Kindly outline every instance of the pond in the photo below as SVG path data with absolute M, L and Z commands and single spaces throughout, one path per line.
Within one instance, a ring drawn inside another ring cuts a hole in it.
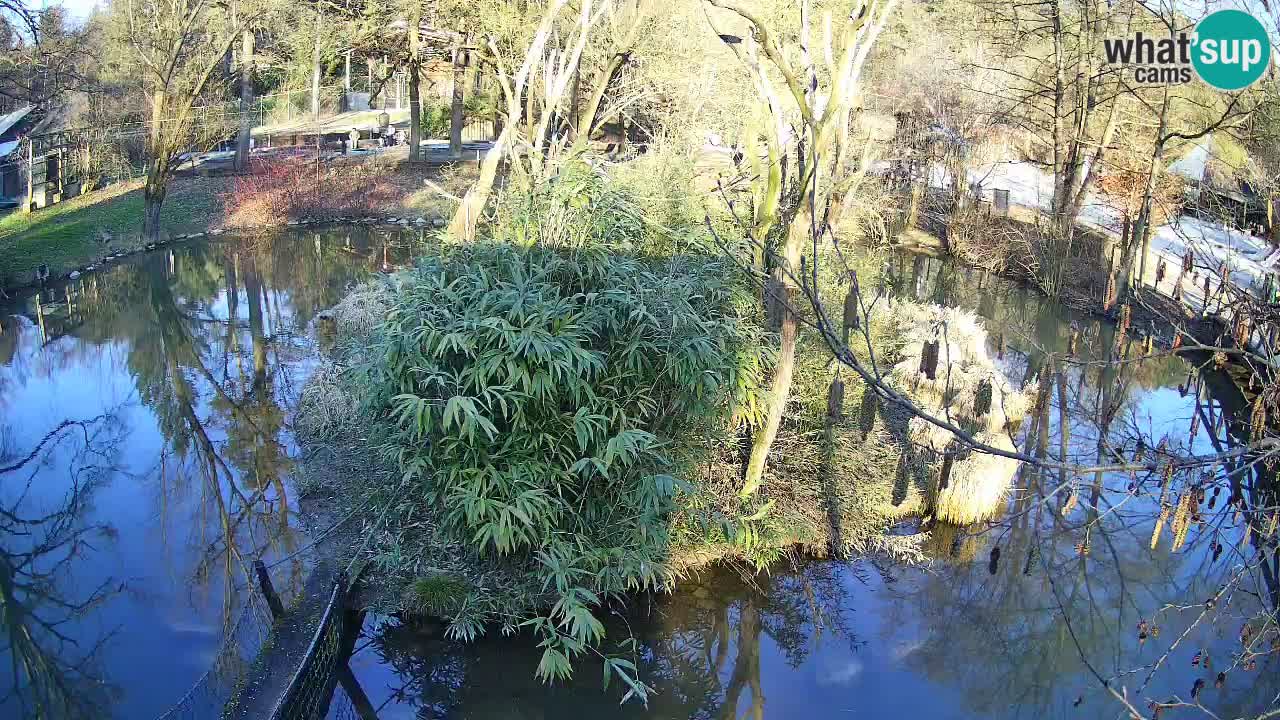
M 17 695 L 12 672 L 0 673 L 0 717 L 154 718 L 206 672 L 227 628 L 239 615 L 252 559 L 283 560 L 303 546 L 291 480 L 297 452 L 288 424 L 290 409 L 318 358 L 310 326 L 317 312 L 337 302 L 351 283 L 405 261 L 416 235 L 363 230 L 332 237 L 301 235 L 275 242 L 233 241 L 185 245 L 142 256 L 0 310 L 0 485 L 0 665 L 22 667 Z M 299 588 L 306 570 L 304 555 L 276 569 L 278 589 L 286 596 Z
M 10 673 L 0 676 L 0 716 L 157 718 L 205 673 L 252 586 L 251 559 L 266 559 L 283 594 L 297 593 L 308 571 L 293 468 L 299 453 L 288 424 L 294 402 L 318 358 L 311 323 L 355 281 L 406 262 L 416 234 L 355 230 L 290 235 L 268 243 L 231 241 L 183 246 L 141 257 L 0 312 L 0 594 L 5 627 L 0 663 L 20 662 L 32 679 L 15 694 Z M 1241 655 L 1240 630 L 1263 606 L 1237 570 L 1253 548 L 1228 515 L 1210 515 L 1174 553 L 1168 533 L 1150 549 L 1159 480 L 1107 473 L 1076 479 L 1024 470 L 1003 521 L 988 529 L 936 528 L 929 541 L 930 567 L 906 568 L 871 559 L 795 562 L 746 579 L 733 568 L 708 569 L 668 595 L 637 598 L 611 618 L 610 639 L 634 638 L 635 646 L 606 648 L 636 660 L 642 679 L 656 690 L 648 705 L 618 703 L 626 688 L 601 688 L 601 662 L 582 662 L 571 681 L 549 688 L 532 678 L 540 651 L 529 638 L 492 633 L 469 645 L 447 640 L 440 625 L 369 616 L 349 664 L 368 704 L 335 708 L 331 716 L 424 717 L 823 717 L 859 713 L 947 718 L 1117 717 L 1122 707 L 1098 682 L 1106 678 L 1146 714 L 1148 698 L 1190 697 L 1197 678 L 1207 682 L 1196 698 L 1222 717 L 1254 714 L 1274 704 L 1280 685 L 1276 654 Z M 973 309 L 987 320 L 992 346 L 1015 381 L 1032 388 L 1049 373 L 1048 430 L 1024 422 L 1018 446 L 1090 464 L 1099 457 L 1100 419 L 1111 443 L 1133 450 L 1139 434 L 1205 454 L 1233 444 L 1238 398 L 1178 358 L 1144 359 L 1138 333 L 1117 344 L 1114 328 L 984 274 L 921 256 L 898 256 L 886 265 L 892 293 Z M 1044 352 L 1065 353 L 1077 333 L 1078 362 L 1047 367 Z M 1062 487 L 1052 503 L 1038 503 L 1038 489 Z

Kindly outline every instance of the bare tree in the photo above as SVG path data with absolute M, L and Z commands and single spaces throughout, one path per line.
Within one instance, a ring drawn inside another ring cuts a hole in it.
M 614 11 L 613 0 L 603 0 L 599 5 L 590 0 L 582 2 L 575 16 L 561 17 L 568 6 L 566 0 L 551 0 L 523 54 L 519 67 L 512 72 L 503 56 L 496 34 L 488 37 L 488 47 L 506 107 L 506 115 L 503 128 L 481 165 L 479 178 L 462 199 L 448 228 L 448 235 L 463 240 L 473 240 L 496 179 L 499 168 L 516 147 L 520 150 L 521 171 L 533 178 L 541 178 L 549 166 L 548 159 L 565 144 L 567 136 L 553 131 L 564 129 L 556 124 L 562 118 L 571 80 L 575 75 L 585 47 L 600 21 Z M 565 21 L 564 44 L 552 45 Z M 542 74 L 541 88 L 530 81 Z
M 149 108 L 146 146 L 147 164 L 144 204 L 143 235 L 152 239 L 160 234 L 161 209 L 167 193 L 169 181 L 184 150 L 194 149 L 199 130 L 192 111 L 200 101 L 221 97 L 223 89 L 218 82 L 218 70 L 249 19 L 245 12 L 234 18 L 225 8 L 208 0 L 115 0 L 112 8 L 126 61 L 135 68 L 137 82 L 147 99 Z
M 731 48 L 748 72 L 766 112 L 763 147 L 752 151 L 753 157 L 763 158 L 764 166 L 754 182 L 752 216 L 743 222 L 749 241 L 759 249 L 753 271 L 769 278 L 765 291 L 770 319 L 782 340 L 765 405 L 767 409 L 762 427 L 756 428 L 740 494 L 746 498 L 762 485 L 768 456 L 785 412 L 795 367 L 795 350 L 798 320 L 790 304 L 802 272 L 801 257 L 816 223 L 826 223 L 832 208 L 840 206 L 841 148 L 846 139 L 849 110 L 858 89 L 865 60 L 896 6 L 896 0 L 872 1 L 840 20 L 824 17 L 824 26 L 835 30 L 825 34 L 825 45 L 816 57 L 810 46 L 812 15 L 809 1 L 801 3 L 799 48 L 785 49 L 766 21 L 749 11 L 724 0 L 707 0 L 708 5 L 727 11 L 747 24 L 750 35 L 747 39 L 716 29 L 722 41 Z M 825 59 L 825 87 L 820 87 L 817 57 Z M 784 91 L 776 90 L 774 74 L 781 75 Z M 793 136 L 789 126 L 794 120 L 799 126 Z M 798 67 L 790 58 L 800 56 Z
M 82 88 L 91 84 L 92 47 L 89 41 L 90 29 L 72 26 L 67 20 L 65 11 L 59 6 L 36 9 L 16 0 L 6 0 L 0 4 L 0 96 L 16 107 L 24 105 L 42 106 L 57 100 L 69 90 Z
M 100 655 L 115 631 L 79 638 L 73 628 L 91 626 L 83 620 L 124 589 L 124 584 L 110 578 L 77 591 L 68 580 L 85 548 L 115 536 L 112 527 L 91 520 L 88 514 L 94 492 L 115 468 L 123 438 L 118 417 L 105 415 L 86 420 L 66 420 L 51 430 L 22 457 L 0 451 L 0 480 L 16 492 L 0 504 L 0 619 L 0 637 L 10 658 L 12 686 L 0 694 L 0 705 L 17 705 L 23 716 L 39 719 L 109 714 L 110 688 L 104 681 Z M 66 453 L 70 484 L 63 501 L 46 512 L 35 510 L 24 503 L 48 459 Z

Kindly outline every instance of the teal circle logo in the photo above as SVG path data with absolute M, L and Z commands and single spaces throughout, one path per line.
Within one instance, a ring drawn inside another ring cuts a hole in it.
M 1198 23 L 1193 42 L 1192 63 L 1197 73 L 1204 82 L 1217 89 L 1231 91 L 1247 87 L 1263 76 L 1269 66 L 1271 47 L 1267 33 L 1261 22 L 1248 13 L 1238 10 L 1221 10 L 1209 14 Z

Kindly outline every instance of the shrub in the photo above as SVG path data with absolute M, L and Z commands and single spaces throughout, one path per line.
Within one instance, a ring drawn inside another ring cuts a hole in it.
M 382 164 L 358 162 L 328 164 L 318 168 L 314 160 L 302 158 L 290 158 L 278 160 L 255 162 L 251 173 L 235 177 L 221 197 L 225 211 L 227 227 L 259 227 L 280 224 L 292 219 L 322 219 L 364 214 L 378 214 L 390 207 L 398 207 L 404 193 L 390 177 L 391 170 Z
M 448 98 L 441 101 L 424 100 L 421 106 L 420 123 L 421 133 L 425 139 L 448 139 L 451 125 L 452 105 Z M 484 93 L 478 94 L 473 93 L 466 96 L 463 103 L 463 126 L 468 125 L 478 119 L 487 119 L 494 115 L 496 98 L 492 95 Z
M 607 179 L 600 170 L 585 162 L 571 161 L 559 164 L 544 182 L 531 183 L 527 177 L 516 178 L 500 197 L 497 206 L 498 221 L 488 228 L 492 239 L 515 244 L 562 248 L 606 247 L 623 251 L 650 251 L 653 247 L 650 229 L 645 223 L 644 210 L 629 192 L 623 191 L 618 184 Z
M 451 123 L 451 108 L 448 104 L 434 103 L 427 102 L 422 104 L 420 118 L 420 126 L 423 137 L 429 139 L 442 139 L 448 137 Z
M 705 258 L 679 257 L 657 260 L 590 249 L 563 251 L 481 243 L 427 259 L 403 285 L 366 368 L 372 406 L 392 423 L 388 447 L 407 482 L 415 483 L 438 514 L 444 532 L 486 556 L 526 568 L 538 580 L 552 610 L 524 622 L 543 635 L 546 649 L 537 673 L 544 678 L 567 676 L 573 655 L 602 641 L 603 626 L 592 612 L 610 596 L 667 583 L 668 516 L 684 483 L 673 458 L 689 456 L 689 447 L 710 435 L 727 431 L 736 406 L 759 381 L 758 336 L 738 315 L 743 305 L 728 264 Z

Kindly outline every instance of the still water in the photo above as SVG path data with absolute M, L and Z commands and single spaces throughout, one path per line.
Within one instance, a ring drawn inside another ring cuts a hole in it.
M 4 619 L 0 667 L 21 666 L 16 689 L 11 672 L 0 673 L 0 717 L 155 718 L 205 672 L 248 591 L 252 559 L 287 559 L 308 541 L 297 516 L 293 469 L 299 453 L 289 428 L 292 406 L 318 358 L 311 324 L 358 280 L 404 263 L 416 238 L 376 232 L 291 235 L 266 244 L 237 241 L 185 246 L 143 257 L 0 312 L 0 618 Z M 583 662 L 571 682 L 549 688 L 532 679 L 539 652 L 528 638 L 491 635 L 467 646 L 448 640 L 438 625 L 369 617 L 349 665 L 378 718 L 759 717 L 1091 718 L 1120 716 L 1121 705 L 1101 687 L 1104 678 L 1146 713 L 1148 699 L 1189 698 L 1196 678 L 1208 680 L 1197 699 L 1222 717 L 1249 716 L 1273 705 L 1280 685 L 1276 654 L 1240 655 L 1239 632 L 1264 602 L 1235 570 L 1253 549 L 1226 516 L 1210 516 L 1175 554 L 1165 541 L 1150 549 L 1153 499 L 1127 475 L 1060 478 L 1027 471 L 1002 523 L 984 532 L 939 528 L 926 546 L 935 562 L 921 569 L 870 560 L 803 562 L 749 578 L 727 567 L 692 577 L 671 595 L 635 599 L 611 620 L 610 638 L 635 637 L 635 648 L 609 648 L 634 658 L 653 694 L 648 706 L 618 704 L 622 688 L 601 689 L 601 663 Z M 1086 463 L 1098 458 L 1100 423 L 1112 443 L 1132 449 L 1139 434 L 1203 453 L 1230 446 L 1233 400 L 1176 358 L 1135 361 L 1141 341 L 1115 342 L 1114 329 L 984 275 L 921 257 L 899 257 L 887 265 L 893 294 L 971 308 L 983 316 L 1011 377 L 1031 387 L 1050 374 L 1048 431 L 1024 424 L 1020 446 Z M 303 554 L 277 569 L 277 590 L 296 593 L 308 572 Z M 1064 484 L 1082 500 L 1064 514 L 1061 499 L 1039 504 L 1036 490 Z M 1045 351 L 1066 353 L 1072 332 L 1079 333 L 1081 364 L 1046 366 Z M 991 547 L 1000 547 L 1003 560 L 991 566 Z
M 290 409 L 318 358 L 310 326 L 316 313 L 338 301 L 348 286 L 407 257 L 408 238 L 367 232 L 332 238 L 301 236 L 274 243 L 239 241 L 182 246 L 134 259 L 0 311 L 0 620 L 0 717 L 154 718 L 206 672 L 228 626 L 239 615 L 253 558 L 271 561 L 291 555 L 305 541 L 298 529 L 291 477 L 297 452 L 289 426 Z M 278 590 L 287 595 L 300 585 L 307 568 L 301 558 L 276 570 Z

